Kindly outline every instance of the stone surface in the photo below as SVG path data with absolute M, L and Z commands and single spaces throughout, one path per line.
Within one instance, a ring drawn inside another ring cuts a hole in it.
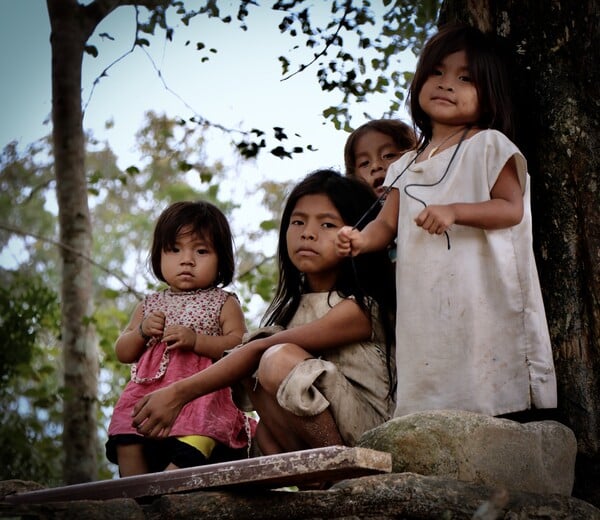
M 357 445 L 391 453 L 393 458 L 393 473 L 412 472 L 429 476 L 440 476 L 489 486 L 543 494 L 554 493 L 570 495 L 573 487 L 575 462 L 577 448 L 575 436 L 569 428 L 555 421 L 540 421 L 521 424 L 514 421 L 463 411 L 443 410 L 416 413 L 393 419 L 376 428 L 365 433 Z
M 205 518 L 213 520 L 394 520 L 405 519 L 438 520 L 508 519 L 513 520 L 537 519 L 552 520 L 600 520 L 600 510 L 583 501 L 563 495 L 543 495 L 512 491 L 503 498 L 493 516 L 482 516 L 494 503 L 494 488 L 442 477 L 430 477 L 409 473 L 395 473 L 344 480 L 326 491 L 304 491 L 296 492 L 260 489 L 221 491 L 200 491 L 183 494 L 166 495 L 138 502 L 133 499 L 117 499 L 102 501 L 79 501 L 42 504 L 0 504 L 0 516 L 30 520 L 71 520 L 75 519 L 96 520 L 157 520 Z
M 0 517 L 27 520 L 70 520 L 74 518 L 118 520 L 156 520 L 198 518 L 217 520 L 372 520 L 415 519 L 490 520 L 495 519 L 600 520 L 600 510 L 588 503 L 569 496 L 573 480 L 576 447 L 574 434 L 558 422 L 545 421 L 523 424 L 467 412 L 441 411 L 422 413 L 395 419 L 363 435 L 359 447 L 341 451 L 365 454 L 391 452 L 393 473 L 351 478 L 340 473 L 328 474 L 322 459 L 313 458 L 314 466 L 307 462 L 313 450 L 305 452 L 305 460 L 288 458 L 277 470 L 303 481 L 344 478 L 326 491 L 293 491 L 272 488 L 275 483 L 259 472 L 275 460 L 264 456 L 251 462 L 257 477 L 241 486 L 148 496 L 142 499 L 76 500 L 71 495 L 60 502 L 8 504 L 6 494 L 39 490 L 39 484 L 19 481 L 0 482 Z M 362 459 L 361 464 L 373 464 L 372 459 Z M 337 469 L 344 465 L 336 458 Z
M 13 503 L 41 503 L 61 501 L 88 500 L 104 500 L 116 498 L 134 498 L 176 493 L 193 490 L 232 486 L 259 486 L 263 488 L 272 488 L 310 483 L 329 482 L 341 480 L 345 478 L 389 472 L 392 467 L 390 454 L 363 448 L 355 448 L 340 446 L 331 446 L 322 448 L 266 456 L 150 474 L 23 492 L 5 493 L 5 501 Z

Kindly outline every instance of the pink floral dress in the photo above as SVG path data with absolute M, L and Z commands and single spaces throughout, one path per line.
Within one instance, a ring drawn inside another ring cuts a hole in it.
M 132 377 L 126 386 L 114 409 L 108 432 L 109 436 L 124 434 L 137 434 L 131 423 L 131 412 L 138 400 L 153 391 L 201 371 L 212 364 L 213 360 L 190 351 L 178 349 L 166 351 L 166 343 L 153 337 L 148 343 L 147 349 L 132 367 Z M 191 435 L 207 436 L 231 448 L 237 449 L 247 446 L 256 429 L 256 421 L 248 417 L 234 405 L 229 387 L 193 400 L 183 407 L 172 427 L 170 435 L 177 437 Z M 148 295 L 144 301 L 144 317 L 154 311 L 163 311 L 166 316 L 165 326 L 177 324 L 192 328 L 196 333 L 208 335 L 221 335 L 220 318 L 221 310 L 227 298 L 237 296 L 218 287 L 209 289 L 183 292 L 174 292 L 169 289 Z

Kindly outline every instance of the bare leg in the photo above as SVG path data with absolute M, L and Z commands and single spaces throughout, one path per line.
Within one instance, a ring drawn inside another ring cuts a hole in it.
M 145 460 L 143 452 L 143 446 L 140 444 L 128 444 L 126 445 L 120 445 L 116 446 L 119 469 L 119 473 L 121 477 L 144 474 L 148 473 L 149 469 Z
M 256 433 L 254 438 L 262 455 L 269 455 L 281 453 L 286 451 L 275 438 L 262 420 L 261 420 L 257 426 Z
M 276 393 L 281 383 L 292 369 L 300 362 L 311 357 L 308 353 L 296 345 L 290 344 L 274 346 L 264 353 L 258 371 L 259 384 L 254 392 L 249 393 L 259 415 L 262 432 L 257 437 L 257 442 L 263 453 L 290 451 L 334 445 L 340 445 L 344 444 L 336 424 L 329 409 L 315 416 L 297 416 L 280 407 L 276 399 Z

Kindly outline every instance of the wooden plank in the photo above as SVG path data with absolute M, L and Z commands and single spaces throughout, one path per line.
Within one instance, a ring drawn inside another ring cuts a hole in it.
M 58 501 L 87 500 L 103 500 L 115 498 L 135 498 L 182 492 L 201 489 L 234 486 L 255 486 L 272 488 L 316 482 L 328 482 L 374 474 L 391 472 L 392 464 L 391 454 L 358 447 L 332 446 L 328 447 L 239 460 L 234 461 L 121 478 L 18 493 L 6 496 L 4 501 L 12 503 L 38 503 Z

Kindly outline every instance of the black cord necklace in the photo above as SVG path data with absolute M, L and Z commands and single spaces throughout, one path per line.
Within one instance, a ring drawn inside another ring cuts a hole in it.
M 396 183 L 415 162 L 424 151 L 429 142 L 422 145 L 417 151 L 416 155 L 385 189 L 381 196 L 368 208 L 353 227 L 358 228 L 372 211 L 376 207 L 385 199 Z M 443 174 L 438 181 L 432 184 L 410 184 L 404 187 L 404 191 L 407 196 L 423 204 L 424 208 L 428 205 L 422 200 L 408 193 L 407 189 L 410 187 L 432 187 L 441 183 L 448 173 L 451 165 L 454 160 L 461 145 L 472 126 L 467 126 L 464 130 L 456 147 L 449 161 Z M 444 231 L 447 241 L 448 249 L 450 249 L 450 240 L 447 231 Z M 433 150 L 437 151 L 439 146 Z
M 441 183 L 448 174 L 450 167 L 455 158 L 462 143 L 466 137 L 471 127 L 467 126 L 464 130 L 458 143 L 447 165 L 443 174 L 436 182 L 429 184 L 412 183 L 405 186 L 403 190 L 407 196 L 422 204 L 425 209 L 427 207 L 427 203 L 421 199 L 409 193 L 407 189 L 414 187 L 433 187 Z M 446 237 L 448 250 L 451 248 L 449 235 L 447 231 L 443 231 Z M 439 146 L 433 150 L 437 151 Z

